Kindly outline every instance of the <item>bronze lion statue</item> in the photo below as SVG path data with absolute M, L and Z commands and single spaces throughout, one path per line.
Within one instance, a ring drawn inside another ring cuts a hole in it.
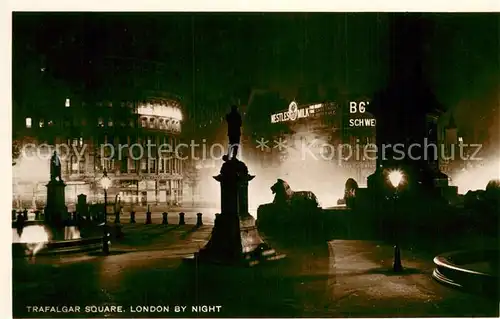
M 346 182 L 345 184 L 344 199 L 344 203 L 345 203 L 347 207 L 351 208 L 353 207 L 356 196 L 357 191 L 359 188 L 358 184 L 353 178 L 349 178 Z
M 316 196 L 313 192 L 309 191 L 293 191 L 287 182 L 279 178 L 277 181 L 271 188 L 272 193 L 276 195 L 275 196 L 273 202 L 274 204 L 283 205 L 296 205 L 307 204 L 314 208 L 319 207 L 319 204 Z
M 287 228 L 294 226 L 304 227 L 310 224 L 314 224 L 318 222 L 319 218 L 318 214 L 322 211 L 316 196 L 312 191 L 294 191 L 285 180 L 278 179 L 276 183 L 271 186 L 271 190 L 274 195 L 274 199 L 272 203 L 264 204 L 259 206 L 257 212 L 257 225 L 261 228 L 269 226 L 278 226 L 281 228 Z

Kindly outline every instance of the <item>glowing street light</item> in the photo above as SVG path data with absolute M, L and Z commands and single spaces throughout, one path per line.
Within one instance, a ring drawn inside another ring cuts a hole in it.
M 394 170 L 390 172 L 389 173 L 388 178 L 393 187 L 396 189 L 398 188 L 403 180 L 403 176 L 404 177 L 402 172 L 398 170 Z
M 107 172 L 105 169 L 103 173 L 103 178 L 101 180 L 101 185 L 106 192 L 111 185 L 111 179 L 107 176 Z
M 103 238 L 103 251 L 105 254 L 109 254 L 109 235 L 107 224 L 107 191 L 110 186 L 111 186 L 111 180 L 107 175 L 107 171 L 105 170 L 104 169 L 103 176 L 100 181 L 102 188 L 103 186 L 104 192 L 104 218 L 103 233 L 104 231 Z
M 393 203 L 393 217 L 395 217 L 397 213 L 396 211 L 397 207 L 396 202 L 397 204 L 398 198 L 398 189 L 401 185 L 404 179 L 403 173 L 399 170 L 394 170 L 389 172 L 388 177 L 389 181 L 394 189 L 394 193 L 392 197 Z M 393 272 L 401 272 L 403 269 L 401 259 L 401 255 L 400 248 L 398 242 L 396 243 L 394 247 L 394 255 Z M 398 241 L 398 237 L 396 234 L 396 240 Z M 399 225 L 394 226 L 397 228 Z
M 104 169 L 103 176 L 100 181 L 100 183 L 102 187 L 104 190 L 104 213 L 105 217 L 104 221 L 106 224 L 107 220 L 107 191 L 108 189 L 111 185 L 111 180 L 107 175 L 107 171 L 105 170 Z

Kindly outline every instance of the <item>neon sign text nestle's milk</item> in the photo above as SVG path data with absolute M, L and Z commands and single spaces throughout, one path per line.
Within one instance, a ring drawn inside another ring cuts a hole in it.
M 297 103 L 294 101 L 292 101 L 289 106 L 288 111 L 276 113 L 271 115 L 271 123 L 285 122 L 288 121 L 294 121 L 301 118 L 306 118 L 313 114 L 315 109 L 321 107 L 321 104 L 317 105 L 313 105 L 303 108 L 299 109 Z

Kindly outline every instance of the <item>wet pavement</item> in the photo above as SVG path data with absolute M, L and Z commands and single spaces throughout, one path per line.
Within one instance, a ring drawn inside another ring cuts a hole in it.
M 191 225 L 146 225 L 137 223 L 123 225 L 125 237 L 112 245 L 111 255 L 106 256 L 96 253 L 37 258 L 31 262 L 15 261 L 13 270 L 14 298 L 14 317 L 150 317 L 326 317 L 377 317 L 498 316 L 498 301 L 466 293 L 443 286 L 432 279 L 432 259 L 423 258 L 411 251 L 402 250 L 404 273 L 395 274 L 391 271 L 393 251 L 391 246 L 373 241 L 351 240 L 337 240 L 316 244 L 306 244 L 293 240 L 278 240 L 268 236 L 267 241 L 281 253 L 286 253 L 288 258 L 251 268 L 184 263 L 182 258 L 199 250 L 207 242 L 212 226 L 195 227 Z M 33 307 L 54 306 L 53 310 Z

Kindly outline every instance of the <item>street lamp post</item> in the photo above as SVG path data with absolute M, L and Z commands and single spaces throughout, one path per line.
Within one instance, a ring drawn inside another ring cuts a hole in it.
M 104 169 L 103 176 L 100 182 L 102 187 L 103 187 L 104 193 L 104 214 L 103 235 L 103 250 L 104 254 L 109 254 L 109 234 L 107 222 L 107 191 L 111 184 L 111 180 L 107 175 L 107 171 L 105 170 Z
M 104 169 L 103 176 L 100 182 L 102 187 L 104 191 L 104 223 L 107 224 L 107 191 L 110 185 L 111 185 L 111 181 L 109 177 L 107 175 L 107 171 L 105 170 Z
M 396 204 L 398 200 L 398 191 L 403 181 L 404 177 L 402 172 L 398 170 L 394 170 L 389 173 L 388 176 L 389 181 L 393 187 L 394 191 L 392 195 L 393 207 L 393 218 L 395 218 L 397 211 L 397 206 Z M 399 240 L 397 230 L 394 230 L 396 234 L 395 239 L 396 242 L 394 248 L 394 255 L 393 272 L 401 272 L 403 269 L 401 259 L 401 254 L 399 244 Z M 399 228 L 399 223 L 395 224 L 395 228 Z

